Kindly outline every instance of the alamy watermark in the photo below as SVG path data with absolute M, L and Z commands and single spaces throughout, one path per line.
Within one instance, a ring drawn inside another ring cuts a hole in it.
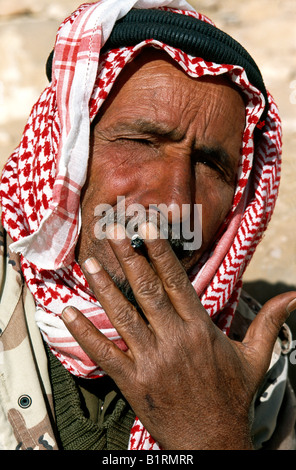
M 196 250 L 200 248 L 202 243 L 202 204 L 183 204 L 181 207 L 175 203 L 168 206 L 165 204 L 150 204 L 147 210 L 143 205 L 135 203 L 126 206 L 125 196 L 118 196 L 117 199 L 116 209 L 112 206 L 108 204 L 100 204 L 95 208 L 94 215 L 98 219 L 94 227 L 95 237 L 101 240 L 107 238 L 110 227 L 119 224 L 125 227 L 126 236 L 132 239 L 135 235 L 139 233 L 139 228 L 145 223 L 152 224 L 158 228 L 159 232 L 159 238 L 167 239 L 170 241 L 179 241 L 184 250 Z

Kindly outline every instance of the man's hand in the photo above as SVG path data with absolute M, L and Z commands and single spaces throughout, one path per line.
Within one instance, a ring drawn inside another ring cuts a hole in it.
M 295 291 L 277 297 L 265 305 L 251 325 L 242 343 L 232 341 L 216 327 L 203 307 L 186 274 L 167 241 L 153 237 L 145 241 L 149 261 L 133 249 L 128 238 L 110 240 L 110 244 L 133 290 L 134 294 L 146 317 L 146 322 L 115 285 L 109 276 L 94 259 L 88 260 L 85 265 L 88 282 L 112 323 L 129 347 L 125 353 L 102 334 L 78 311 L 70 306 L 65 309 L 62 316 L 69 330 L 89 356 L 112 377 L 144 426 L 163 449 L 251 449 L 249 410 L 254 395 L 269 365 L 272 350 L 280 328 L 289 314 L 288 304 L 294 306 Z

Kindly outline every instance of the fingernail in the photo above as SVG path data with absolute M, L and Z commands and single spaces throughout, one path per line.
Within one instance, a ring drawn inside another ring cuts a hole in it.
M 296 298 L 294 299 L 290 302 L 286 308 L 287 312 L 290 314 L 294 311 L 296 310 Z
M 97 260 L 94 258 L 88 258 L 84 263 L 85 270 L 90 274 L 94 274 L 98 273 L 101 269 L 101 267 Z
M 152 223 L 150 222 L 146 223 L 143 223 L 139 228 L 139 232 L 140 236 L 146 240 L 148 240 L 157 239 L 158 237 L 157 227 Z
M 63 310 L 62 315 L 62 319 L 67 323 L 73 322 L 76 318 L 77 317 L 77 313 L 74 308 L 71 307 L 67 307 Z
M 113 224 L 111 225 L 106 227 L 106 232 L 107 238 L 114 240 L 121 240 L 125 238 L 126 236 L 125 229 L 122 225 L 118 224 Z

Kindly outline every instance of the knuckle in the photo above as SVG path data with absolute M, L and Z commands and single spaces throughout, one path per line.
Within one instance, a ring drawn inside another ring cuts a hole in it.
M 104 352 L 104 348 L 107 348 L 108 344 L 107 342 L 101 340 L 98 332 L 94 326 L 89 324 L 79 328 L 79 332 L 77 335 L 77 339 L 82 348 L 91 356 L 96 360 L 102 357 L 102 352 Z M 110 348 L 107 349 L 110 351 Z
M 94 354 L 99 362 L 103 364 L 106 364 L 107 362 L 111 362 L 113 357 L 113 345 L 111 342 L 107 341 L 97 341 L 94 347 Z
M 110 375 L 114 374 L 118 374 L 123 375 L 123 370 L 122 363 L 123 362 L 119 361 L 114 349 L 115 349 L 114 344 L 110 341 L 98 341 L 95 346 L 93 354 L 91 356 L 98 366 L 105 370 L 106 373 Z
M 106 277 L 105 277 L 100 280 L 99 289 L 100 296 L 108 297 L 106 296 L 111 295 L 112 295 L 114 291 L 114 283 L 110 278 Z
M 264 326 L 269 335 L 275 338 L 280 330 L 283 322 L 282 322 L 280 318 L 269 311 L 265 311 L 261 310 L 260 315 L 262 319 L 264 322 Z
M 167 259 L 170 255 L 171 257 L 171 250 L 170 246 L 166 243 L 162 243 L 163 240 L 160 240 L 160 243 L 156 243 L 153 248 L 153 252 L 151 254 L 155 261 L 162 261 Z
M 272 315 L 270 315 L 268 320 L 271 330 L 275 333 L 273 334 L 278 334 L 282 326 L 283 321 L 279 318 Z
M 122 251 L 122 261 L 127 265 L 131 267 L 133 267 L 137 261 L 136 253 L 135 251 L 130 249 L 130 245 L 129 247 L 123 250 Z
M 149 278 L 145 277 L 144 278 L 138 280 L 137 294 L 143 297 L 159 296 L 163 294 L 163 290 L 156 276 L 154 276 Z
M 130 328 L 131 325 L 134 317 L 135 309 L 131 305 L 127 304 L 118 304 L 115 311 L 116 321 L 116 325 L 117 327 L 126 328 Z
M 183 272 L 174 270 L 169 270 L 164 281 L 167 288 L 172 291 L 181 291 L 187 287 L 188 283 L 188 277 L 185 277 Z
M 92 326 L 88 324 L 86 324 L 85 326 L 85 324 L 79 327 L 79 340 L 84 343 L 94 342 L 93 341 L 94 334 Z

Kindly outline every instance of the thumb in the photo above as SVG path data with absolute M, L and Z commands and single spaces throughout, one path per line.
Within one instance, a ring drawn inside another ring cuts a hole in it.
M 280 330 L 292 311 L 296 309 L 296 292 L 292 291 L 277 296 L 266 302 L 253 321 L 247 331 L 243 343 L 251 353 L 259 369 L 258 374 L 264 374 L 268 368 L 270 362 L 273 349 Z

